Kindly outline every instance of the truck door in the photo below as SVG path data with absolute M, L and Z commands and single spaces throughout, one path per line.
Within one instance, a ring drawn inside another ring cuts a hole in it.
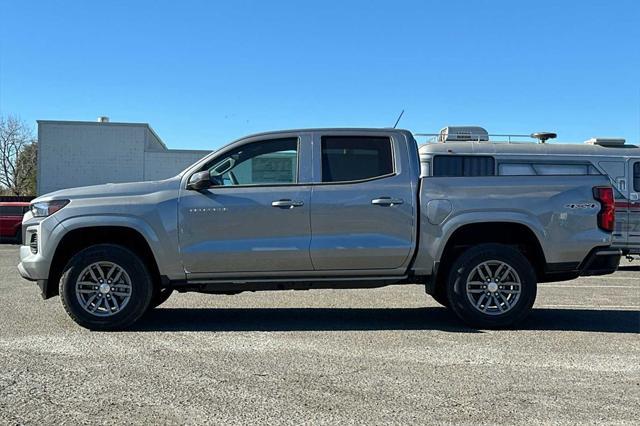
M 640 254 L 640 159 L 630 159 L 627 167 L 629 179 L 629 187 L 627 209 L 627 224 L 627 246 L 631 254 Z M 616 214 L 619 212 L 616 208 Z
M 199 191 L 183 189 L 179 203 L 179 244 L 184 267 L 190 278 L 213 276 L 232 273 L 236 275 L 255 272 L 313 271 L 309 253 L 310 235 L 309 211 L 310 201 L 310 185 L 299 180 L 302 139 L 297 137 L 284 137 L 275 139 L 252 141 L 233 148 L 208 162 L 200 171 L 208 171 L 213 183 L 210 188 Z
M 407 141 L 394 139 L 391 135 L 383 133 L 379 135 L 315 135 L 314 140 L 314 183 L 311 196 L 311 222 L 312 234 L 310 251 L 314 269 L 326 271 L 369 270 L 392 270 L 405 267 L 408 263 L 415 243 L 416 200 L 418 172 L 413 176 L 407 151 Z

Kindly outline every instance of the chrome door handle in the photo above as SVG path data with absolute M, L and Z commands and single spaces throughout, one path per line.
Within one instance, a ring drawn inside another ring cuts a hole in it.
M 371 200 L 371 204 L 373 205 L 386 206 L 392 206 L 396 205 L 403 204 L 404 201 L 402 199 L 386 197 L 382 197 Z
M 296 207 L 300 207 L 304 205 L 303 201 L 292 200 L 288 199 L 282 199 L 280 200 L 276 200 L 271 203 L 272 207 L 283 208 L 288 208 L 290 209 Z

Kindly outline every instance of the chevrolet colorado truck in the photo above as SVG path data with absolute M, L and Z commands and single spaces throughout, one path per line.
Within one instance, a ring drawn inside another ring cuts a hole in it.
M 514 326 L 532 310 L 538 282 L 569 280 L 581 275 L 610 274 L 617 269 L 621 252 L 610 248 L 614 217 L 613 192 L 605 176 L 499 176 L 486 173 L 496 166 L 489 157 L 474 160 L 459 156 L 453 150 L 443 153 L 461 174 L 421 177 L 417 143 L 410 131 L 391 129 L 309 129 L 263 133 L 240 139 L 205 157 L 173 178 L 152 182 L 109 184 L 62 190 L 35 198 L 23 220 L 23 237 L 18 268 L 24 279 L 37 281 L 44 299 L 59 295 L 69 316 L 82 327 L 98 330 L 122 329 L 131 325 L 148 310 L 164 302 L 173 291 L 224 294 L 263 290 L 331 288 L 371 288 L 394 284 L 418 284 L 467 323 L 477 327 L 496 328 Z

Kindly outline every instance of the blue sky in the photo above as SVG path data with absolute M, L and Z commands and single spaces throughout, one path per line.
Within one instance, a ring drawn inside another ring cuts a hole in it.
M 112 121 L 149 122 L 170 148 L 212 149 L 238 137 L 258 131 L 298 127 L 349 126 L 391 127 L 402 108 L 407 110 L 399 126 L 418 132 L 433 132 L 448 124 L 479 124 L 493 133 L 528 133 L 534 131 L 556 131 L 562 141 L 581 141 L 593 136 L 619 136 L 640 144 L 640 1 L 274 1 L 30 1 L 0 0 L 0 114 L 15 114 L 35 125 L 35 119 L 95 120 L 98 115 L 108 115 Z

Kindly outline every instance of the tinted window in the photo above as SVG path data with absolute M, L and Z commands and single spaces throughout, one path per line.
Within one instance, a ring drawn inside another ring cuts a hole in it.
M 297 182 L 297 174 L 298 142 L 297 138 L 287 138 L 249 143 L 218 158 L 206 166 L 214 180 L 217 179 L 221 185 L 230 186 L 242 185 L 291 184 Z
M 387 137 L 341 137 L 326 136 L 321 138 L 322 174 L 322 182 L 337 182 L 354 181 L 378 177 L 392 174 L 394 170 L 391 142 Z
M 640 192 L 640 162 L 635 162 L 633 168 L 633 188 L 635 192 Z
M 0 206 L 0 215 L 5 216 L 23 216 L 25 212 L 24 208 L 20 206 Z
M 467 177 L 478 176 L 491 176 L 495 175 L 495 161 L 493 157 L 479 156 L 441 156 L 434 157 L 433 163 L 433 176 L 448 177 L 459 177 L 463 176 Z

